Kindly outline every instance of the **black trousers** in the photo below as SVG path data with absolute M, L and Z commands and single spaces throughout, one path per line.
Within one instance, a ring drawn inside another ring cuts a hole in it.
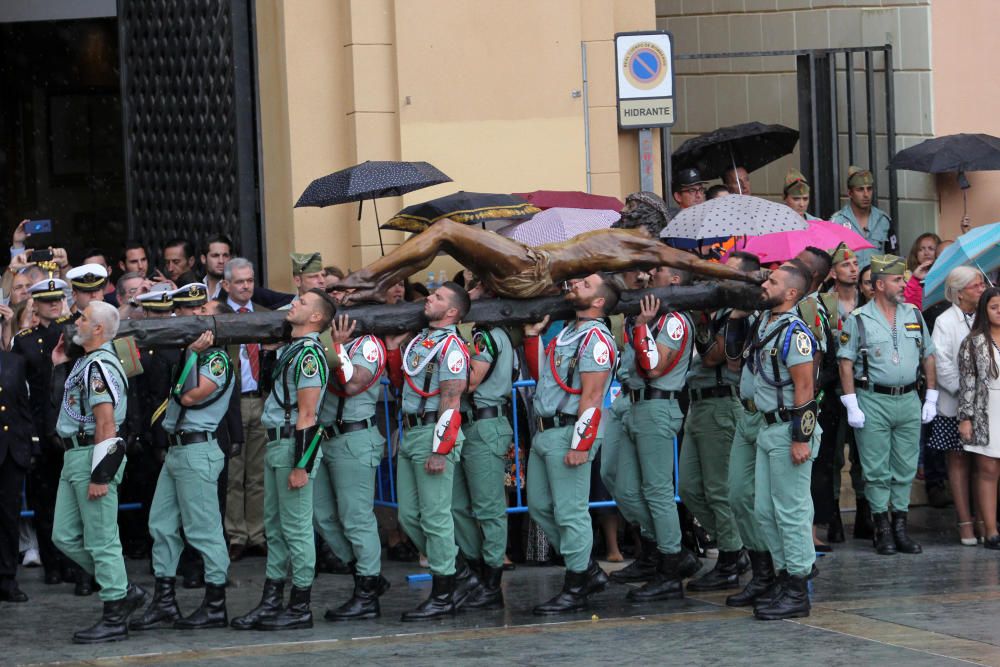
M 832 388 L 828 388 L 825 393 L 820 412 L 818 422 L 823 431 L 817 456 L 813 463 L 811 479 L 811 492 L 814 508 L 814 525 L 828 525 L 838 508 L 834 487 L 839 481 L 840 470 L 837 465 L 837 448 L 844 445 L 840 431 L 841 422 L 846 422 L 846 410 L 841 403 L 837 394 Z
M 0 464 L 0 581 L 14 578 L 17 570 L 19 551 L 19 522 L 22 490 L 27 470 L 18 465 L 8 453 Z
M 43 566 L 46 572 L 60 572 L 64 563 L 73 563 L 69 559 L 65 558 L 52 542 L 52 532 L 55 503 L 63 460 L 63 451 L 53 447 L 43 447 L 41 452 L 36 458 L 28 477 L 26 488 L 27 492 L 28 508 L 34 512 L 33 522 L 35 527 L 39 551 Z

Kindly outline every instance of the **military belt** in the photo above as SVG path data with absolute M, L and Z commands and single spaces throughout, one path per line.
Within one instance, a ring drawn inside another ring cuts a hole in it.
M 753 399 L 745 399 L 740 401 L 745 411 L 749 413 L 754 414 L 758 412 L 756 405 Z
M 339 423 L 334 423 L 328 427 L 332 435 L 335 436 L 367 429 L 373 427 L 375 423 L 374 419 L 370 418 L 364 420 L 349 422 L 343 421 Z
M 492 406 L 484 407 L 462 413 L 463 423 L 470 423 L 476 420 L 494 418 L 500 416 L 509 416 L 509 409 L 507 405 L 502 406 Z
M 892 386 L 882 385 L 870 382 L 864 382 L 860 381 L 856 383 L 858 387 L 875 393 L 893 396 L 900 396 L 916 390 L 917 386 L 916 382 L 901 386 Z
M 432 424 L 436 422 L 438 418 L 438 411 L 432 411 L 417 415 L 403 414 L 403 423 L 405 428 L 413 428 L 422 425 Z
M 706 388 L 694 389 L 689 389 L 689 396 L 691 401 L 697 401 L 710 398 L 731 397 L 736 395 L 735 388 L 729 385 L 720 385 Z
M 574 425 L 578 419 L 576 415 L 572 415 L 564 413 L 559 413 L 552 417 L 543 417 L 537 418 L 536 423 L 538 432 L 542 432 L 550 429 Z
M 267 438 L 268 442 L 278 441 L 279 440 L 290 439 L 294 437 L 294 426 L 287 424 L 277 428 L 267 428 Z
M 645 400 L 674 400 L 679 399 L 681 395 L 681 391 L 668 391 L 650 387 L 647 387 L 643 389 L 629 390 L 628 393 L 632 402 L 635 403 Z
M 247 391 L 240 394 L 241 398 L 263 398 L 263 393 L 259 390 L 254 390 L 252 391 Z
M 762 412 L 763 417 L 767 425 L 772 425 L 781 422 L 787 422 L 791 421 L 791 414 L 783 409 L 778 411 L 770 412 Z
M 171 446 L 183 446 L 202 443 L 211 441 L 214 437 L 214 433 L 204 432 L 182 432 L 178 433 L 167 433 L 168 441 Z
M 94 441 L 93 435 L 86 435 L 84 436 L 80 436 L 60 437 L 59 440 L 65 450 L 71 449 L 75 447 L 83 447 L 93 445 Z

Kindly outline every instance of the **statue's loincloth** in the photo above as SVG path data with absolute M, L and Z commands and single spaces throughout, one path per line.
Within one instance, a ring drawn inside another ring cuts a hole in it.
M 538 297 L 549 293 L 555 288 L 549 269 L 550 256 L 548 252 L 532 247 L 525 248 L 526 259 L 532 263 L 528 268 L 515 274 L 506 276 L 490 273 L 479 276 L 483 283 L 498 296 L 523 299 Z

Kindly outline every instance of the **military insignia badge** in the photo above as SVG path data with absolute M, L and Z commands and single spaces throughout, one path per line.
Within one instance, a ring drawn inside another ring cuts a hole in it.
M 103 379 L 99 373 L 95 372 L 91 375 L 90 387 L 91 385 L 91 391 L 96 394 L 102 394 L 107 392 L 107 387 Z
M 594 346 L 593 351 L 593 356 L 596 363 L 600 365 L 609 364 L 610 354 L 609 346 L 602 341 L 598 341 Z
M 362 344 L 362 352 L 364 359 L 370 363 L 376 363 L 379 357 L 377 345 L 372 340 L 368 339 Z
M 847 331 L 843 331 L 840 333 L 839 340 L 840 344 L 847 344 L 850 339 L 850 335 Z
M 682 321 L 675 316 L 671 316 L 666 323 L 666 332 L 669 338 L 674 341 L 682 340 L 684 333 L 684 326 Z M 709 339 L 710 335 L 708 331 L 699 330 L 699 337 L 702 338 L 706 343 Z
M 209 365 L 209 369 L 212 375 L 217 376 L 222 376 L 225 372 L 225 365 L 223 359 L 217 356 L 210 361 Z
M 308 354 L 303 359 L 300 366 L 302 375 L 309 378 L 313 377 L 317 374 L 319 369 L 316 357 L 314 354 Z
M 458 350 L 454 350 L 448 355 L 447 363 L 449 370 L 454 374 L 462 372 L 465 368 L 465 356 Z
M 812 343 L 808 335 L 801 331 L 796 334 L 795 345 L 799 353 L 807 356 L 812 354 Z
M 814 412 L 810 411 L 806 411 L 801 415 L 800 430 L 806 437 L 810 437 L 814 431 L 816 424 L 816 416 Z

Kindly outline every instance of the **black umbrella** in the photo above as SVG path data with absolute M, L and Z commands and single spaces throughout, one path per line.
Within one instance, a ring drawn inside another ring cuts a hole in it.
M 373 161 L 367 161 L 314 180 L 296 202 L 295 207 L 317 206 L 321 207 L 370 199 L 374 200 L 383 197 L 396 196 L 434 185 L 453 180 L 428 162 Z M 382 247 L 381 228 L 379 228 L 380 247 Z M 359 220 L 361 216 L 361 209 L 359 205 Z M 376 207 L 376 221 L 378 216 Z
M 751 122 L 720 128 L 685 141 L 672 155 L 674 169 L 697 168 L 705 179 L 720 178 L 727 169 L 742 165 L 749 173 L 793 152 L 799 137 L 799 131 L 779 124 L 767 125 L 757 122 Z
M 964 172 L 969 171 L 1000 170 L 1000 138 L 984 134 L 968 134 L 960 133 L 926 140 L 916 145 L 896 153 L 890 163 L 889 167 L 929 173 L 957 172 L 958 183 L 963 192 L 963 207 L 965 208 L 965 192 L 970 186 Z
M 460 191 L 456 193 L 404 208 L 386 223 L 381 228 L 419 233 L 438 220 L 446 218 L 465 224 L 481 224 L 485 229 L 485 223 L 490 221 L 523 219 L 540 212 L 540 209 L 530 204 L 524 198 L 514 195 Z

